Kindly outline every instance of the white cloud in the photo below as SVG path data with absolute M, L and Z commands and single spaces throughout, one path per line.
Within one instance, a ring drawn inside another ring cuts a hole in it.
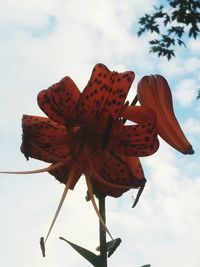
M 185 78 L 187 79 L 182 80 L 176 87 L 176 92 L 175 90 L 174 95 L 176 99 L 181 105 L 186 107 L 190 105 L 195 99 L 196 101 L 197 93 L 197 89 L 199 85 L 195 79 Z
M 185 70 L 183 70 L 189 73 L 193 73 L 196 77 L 196 74 L 198 74 L 200 69 L 200 59 L 196 57 L 191 57 L 187 59 L 186 59 L 184 63 L 184 66 Z
M 182 74 L 183 68 L 181 60 L 183 60 L 180 58 L 175 58 L 174 60 L 170 61 L 166 60 L 168 59 L 163 59 L 159 60 L 158 67 L 163 75 L 169 79 L 169 78 L 174 79 L 174 77 L 179 76 Z
M 197 40 L 191 39 L 188 41 L 188 45 L 189 49 L 192 49 L 190 50 L 196 54 L 197 53 L 199 53 L 200 49 L 200 43 L 198 39 Z
M 184 127 L 186 129 L 188 133 L 198 135 L 199 137 L 200 131 L 200 120 L 192 118 L 190 118 L 185 122 Z

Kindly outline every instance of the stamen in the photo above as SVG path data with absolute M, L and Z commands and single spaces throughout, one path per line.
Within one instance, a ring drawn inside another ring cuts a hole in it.
M 52 171 L 58 168 L 59 168 L 65 164 L 62 162 L 57 162 L 59 163 L 54 163 L 47 167 L 39 169 L 28 171 L 12 171 L 14 172 L 6 171 L 1 171 L 0 173 L 5 174 L 33 174 L 47 172 Z
M 40 240 L 40 245 L 42 252 L 43 257 L 45 257 L 45 250 L 44 237 L 41 237 Z
M 54 225 L 60 211 L 63 204 L 68 191 L 73 180 L 75 171 L 76 171 L 76 165 L 75 163 L 72 167 L 68 177 L 66 185 L 61 198 L 55 214 L 53 218 L 52 222 L 50 226 L 47 234 L 45 240 L 44 238 L 44 242 L 45 244 L 47 240 Z
M 105 224 L 104 220 L 102 219 L 101 214 L 100 214 L 98 209 L 96 203 L 93 192 L 92 187 L 91 181 L 88 175 L 86 174 L 85 173 L 85 177 L 88 190 L 88 194 L 89 196 L 95 211 L 101 223 L 112 240 L 113 240 L 113 238 L 106 225 Z

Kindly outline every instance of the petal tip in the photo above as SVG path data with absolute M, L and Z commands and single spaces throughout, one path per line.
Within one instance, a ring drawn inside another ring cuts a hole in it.
M 192 147 L 191 145 L 190 150 L 189 148 L 186 154 L 193 155 L 195 152 Z

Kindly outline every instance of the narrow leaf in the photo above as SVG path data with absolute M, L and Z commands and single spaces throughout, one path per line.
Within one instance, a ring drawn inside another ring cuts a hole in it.
M 200 90 L 198 91 L 197 100 L 200 99 Z
M 60 239 L 65 241 L 66 242 L 75 250 L 83 257 L 94 266 L 96 267 L 100 267 L 100 257 L 95 254 L 92 252 L 71 242 L 62 237 L 59 237 Z
M 108 257 L 110 257 L 118 247 L 120 245 L 121 241 L 121 239 L 119 238 L 117 238 L 113 240 L 106 243 L 108 255 Z M 100 247 L 99 246 L 95 249 L 98 251 L 100 251 Z

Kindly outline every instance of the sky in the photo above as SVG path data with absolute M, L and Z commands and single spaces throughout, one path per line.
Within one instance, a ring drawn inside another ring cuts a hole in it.
M 199 227 L 200 215 L 200 168 L 199 161 L 200 103 L 196 98 L 200 82 L 200 40 L 187 40 L 187 48 L 177 48 L 175 59 L 169 61 L 148 53 L 149 34 L 137 38 L 138 20 L 146 11 L 150 13 L 157 0 L 124 1 L 116 0 L 50 0 L 46 1 L 32 0 L 1 0 L 0 7 L 0 119 L 0 171 L 30 170 L 47 166 L 44 162 L 31 159 L 28 162 L 20 152 L 21 136 L 21 120 L 22 114 L 45 116 L 37 104 L 37 95 L 42 89 L 47 88 L 65 76 L 70 76 L 82 91 L 90 76 L 93 66 L 99 62 L 106 64 L 109 69 L 120 72 L 131 70 L 135 72 L 136 77 L 130 91 L 129 99 L 134 97 L 138 81 L 145 75 L 159 73 L 167 79 L 171 87 L 176 115 L 186 135 L 193 146 L 196 154 L 186 156 L 177 151 L 161 140 L 158 152 L 152 156 L 141 159 L 145 174 L 148 181 L 139 203 L 135 209 L 131 209 L 133 198 L 137 192 L 133 190 L 128 192 L 118 199 L 107 197 L 107 226 L 114 237 L 121 237 L 122 243 L 115 253 L 109 260 L 109 267 L 139 267 L 148 263 L 153 267 L 200 267 L 200 231 Z M 1 212 L 0 229 L 0 264 L 5 267 L 48 267 L 62 266 L 77 267 L 86 267 L 90 265 L 58 237 L 61 236 L 89 249 L 94 252 L 98 244 L 98 220 L 90 202 L 85 202 L 86 188 L 84 178 L 80 179 L 74 190 L 69 193 L 47 244 L 47 256 L 42 258 L 39 243 L 40 237 L 46 234 L 64 187 L 49 174 L 21 175 L 10 175 L 0 174 L 0 208 Z

